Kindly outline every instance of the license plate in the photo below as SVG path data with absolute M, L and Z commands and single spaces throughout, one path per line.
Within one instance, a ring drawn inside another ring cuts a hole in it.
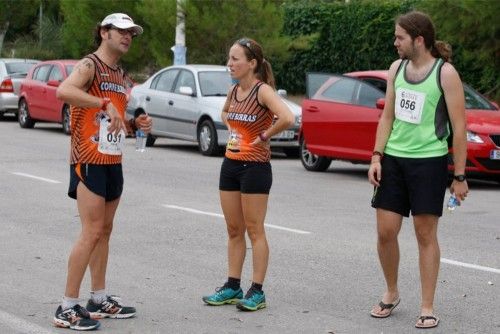
M 500 150 L 491 150 L 490 153 L 490 159 L 493 160 L 500 160 Z
M 292 130 L 287 130 L 283 131 L 274 136 L 273 137 L 273 138 L 278 139 L 293 139 L 295 135 L 295 132 Z

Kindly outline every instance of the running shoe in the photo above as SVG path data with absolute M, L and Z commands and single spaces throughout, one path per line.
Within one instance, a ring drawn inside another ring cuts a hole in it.
M 107 296 L 106 300 L 99 304 L 95 303 L 92 299 L 89 299 L 86 307 L 89 312 L 92 319 L 113 318 L 121 319 L 133 317 L 136 313 L 136 309 L 134 307 L 122 306 L 120 297 L 114 296 Z
M 223 287 L 217 288 L 215 293 L 211 295 L 202 297 L 202 300 L 207 304 L 216 306 L 220 305 L 229 304 L 235 304 L 240 301 L 241 298 L 243 298 L 243 292 L 241 288 L 234 290 L 226 285 L 225 283 Z
M 263 291 L 259 291 L 255 289 L 250 288 L 245 296 L 245 298 L 238 302 L 236 306 L 237 306 L 237 308 L 243 311 L 255 311 L 266 307 L 266 303 L 265 296 Z
M 65 328 L 69 328 L 75 330 L 83 331 L 96 329 L 100 326 L 100 322 L 92 319 L 91 320 L 89 312 L 81 306 L 77 304 L 73 307 L 62 311 L 62 306 L 59 306 L 55 314 L 53 321 L 56 327 Z

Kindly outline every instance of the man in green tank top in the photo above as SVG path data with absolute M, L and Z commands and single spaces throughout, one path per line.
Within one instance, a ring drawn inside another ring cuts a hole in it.
M 415 328 L 429 328 L 438 326 L 439 319 L 434 312 L 434 298 L 440 262 L 440 252 L 437 236 L 438 219 L 442 214 L 448 174 L 447 168 L 448 138 L 451 126 L 453 137 L 454 178 L 449 191 L 454 193 L 459 201 L 463 201 L 468 194 L 468 186 L 464 176 L 466 156 L 466 124 L 463 85 L 457 72 L 449 62 L 452 50 L 446 43 L 435 40 L 435 32 L 431 19 L 424 13 L 413 11 L 397 18 L 395 28 L 395 46 L 401 59 L 394 62 L 389 69 L 385 105 L 377 130 L 375 145 L 368 176 L 369 180 L 375 187 L 372 204 L 376 210 L 378 238 L 377 248 L 386 283 L 386 290 L 379 304 L 372 309 L 371 316 L 386 319 L 401 300 L 397 284 L 399 260 L 398 234 L 401 228 L 403 218 L 412 214 L 419 250 L 420 279 L 422 296 L 419 316 Z

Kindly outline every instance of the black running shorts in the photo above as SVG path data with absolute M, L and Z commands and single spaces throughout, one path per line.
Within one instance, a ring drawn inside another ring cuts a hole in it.
M 272 183 L 272 170 L 270 162 L 255 162 L 234 160 L 226 158 L 224 158 L 221 168 L 220 174 L 219 189 L 223 191 L 240 191 L 241 193 L 254 194 L 269 194 Z
M 431 214 L 439 217 L 442 215 L 444 198 L 446 190 L 448 177 L 447 162 L 447 156 L 427 158 L 406 158 L 396 157 L 385 154 L 382 160 L 382 179 L 380 183 L 380 187 L 375 188 L 372 200 L 372 207 L 388 210 L 399 214 L 408 218 L 410 210 L 413 216 L 421 214 Z
M 70 166 L 70 181 L 68 195 L 72 198 L 77 199 L 77 187 L 79 182 L 83 182 L 88 189 L 99 196 L 104 197 L 106 202 L 113 201 L 121 196 L 123 189 L 123 180 L 122 165 L 120 164 L 101 165 L 91 164 L 75 164 Z

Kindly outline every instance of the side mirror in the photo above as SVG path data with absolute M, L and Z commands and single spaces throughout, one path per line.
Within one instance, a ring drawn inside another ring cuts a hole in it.
M 191 87 L 185 86 L 181 86 L 179 89 L 180 94 L 188 96 L 194 96 L 193 89 Z
M 385 105 L 385 98 L 381 98 L 377 99 L 376 103 L 376 107 L 379 109 L 383 110 Z
M 47 83 L 48 86 L 57 87 L 60 85 L 60 81 L 56 80 L 49 80 Z
M 287 96 L 287 91 L 283 89 L 278 89 L 277 92 L 278 95 L 284 98 L 288 97 Z

